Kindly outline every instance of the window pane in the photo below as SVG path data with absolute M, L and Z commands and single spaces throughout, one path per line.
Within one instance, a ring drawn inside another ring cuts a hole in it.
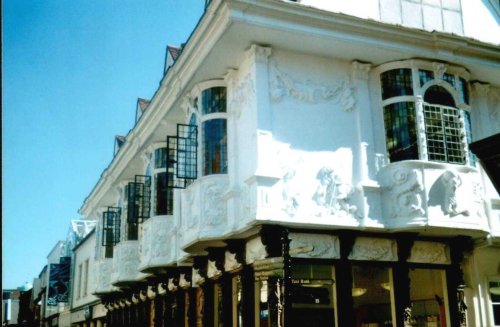
M 449 107 L 428 105 L 426 104 L 424 107 L 425 129 L 426 133 L 429 160 L 453 163 L 464 164 L 466 160 L 464 146 L 464 141 L 462 135 L 463 128 L 460 119 L 460 113 L 459 109 Z
M 442 326 L 441 322 L 446 322 L 446 316 L 447 306 L 444 301 L 445 297 L 445 293 L 444 270 L 432 269 L 412 269 L 409 274 L 410 282 L 410 297 L 412 304 L 412 318 L 415 319 L 416 326 L 425 326 L 431 323 L 436 326 Z
M 443 74 L 443 75 L 442 79 L 447 82 L 454 87 L 455 87 L 455 76 L 451 74 L 447 73 Z
M 384 107 L 384 117 L 386 132 L 386 138 L 387 148 L 391 162 L 406 160 L 418 159 L 418 149 L 416 129 L 415 110 L 415 106 L 413 102 L 402 102 L 400 103 L 395 103 Z
M 381 74 L 382 99 L 386 99 L 397 96 L 409 95 L 413 95 L 412 77 L 412 73 L 411 69 L 396 69 L 385 72 Z
M 333 297 L 334 293 L 333 289 L 334 281 L 333 267 L 329 265 L 311 265 L 305 264 L 303 265 L 293 265 L 292 270 L 292 303 L 291 320 L 298 326 L 309 326 L 313 327 L 326 326 L 331 327 L 335 326 L 335 319 L 334 308 L 335 302 Z
M 155 149 L 155 169 L 158 168 L 166 168 L 166 148 Z
M 420 85 L 422 86 L 429 81 L 433 79 L 433 73 L 432 71 L 424 70 L 419 70 L 419 75 Z
M 460 78 L 459 81 L 459 92 L 461 99 L 464 103 L 469 104 L 469 97 L 468 84 L 466 80 L 462 78 Z
M 353 287 L 352 291 L 354 308 L 355 314 L 356 326 L 373 326 L 393 326 L 392 321 L 392 308 L 391 295 L 392 283 L 391 272 L 390 268 L 384 267 L 362 266 L 353 266 Z
M 226 112 L 226 87 L 215 87 L 210 89 L 204 90 L 202 93 L 202 113 L 207 114 L 221 112 Z
M 448 106 L 455 107 L 455 102 L 451 94 L 444 88 L 440 86 L 436 85 L 432 86 L 425 92 L 424 99 L 425 102 L 433 104 L 438 104 Z
M 227 173 L 227 138 L 226 119 L 213 119 L 203 123 L 203 146 L 204 170 L 203 168 L 204 175 Z
M 173 215 L 173 189 L 167 187 L 167 178 L 166 180 L 167 173 L 163 172 L 155 175 L 155 215 Z

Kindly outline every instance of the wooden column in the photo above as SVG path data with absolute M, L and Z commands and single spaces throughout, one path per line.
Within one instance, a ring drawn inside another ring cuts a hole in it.
M 352 271 L 352 266 L 348 258 L 354 244 L 355 236 L 353 232 L 349 231 L 343 231 L 339 233 L 340 247 L 340 259 L 335 269 L 336 277 L 336 284 L 335 282 L 337 297 L 337 314 L 339 326 L 355 326 L 355 317 L 353 309 L 352 286 L 353 286 Z
M 467 327 L 466 313 L 467 307 L 464 301 L 464 293 L 465 283 L 463 273 L 461 266 L 464 260 L 464 254 L 472 250 L 473 247 L 471 238 L 464 236 L 456 236 L 450 243 L 450 252 L 452 265 L 447 269 L 446 274 L 448 294 L 450 319 L 451 327 Z
M 416 235 L 409 233 L 402 233 L 397 235 L 398 255 L 398 263 L 393 270 L 393 278 L 396 314 L 396 322 L 392 325 L 399 327 L 410 326 L 411 316 L 411 312 L 410 281 L 409 275 L 410 269 L 407 261 L 411 253 L 411 249 Z

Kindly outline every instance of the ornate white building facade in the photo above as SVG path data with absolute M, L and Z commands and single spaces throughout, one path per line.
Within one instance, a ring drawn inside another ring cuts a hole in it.
M 109 326 L 500 326 L 500 200 L 493 184 L 469 148 L 469 143 L 500 133 L 500 33 L 497 1 L 376 0 L 343 2 L 258 0 L 210 1 L 202 18 L 164 77 L 158 90 L 138 116 L 136 125 L 120 144 L 115 156 L 79 210 L 90 219 L 98 219 L 96 257 L 96 293 L 106 305 Z M 473 13 L 481 14 L 481 24 L 474 20 Z

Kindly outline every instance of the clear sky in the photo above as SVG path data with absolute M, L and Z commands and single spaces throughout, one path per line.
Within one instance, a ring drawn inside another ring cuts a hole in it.
M 205 0 L 43 0 L 3 0 L 2 5 L 3 56 L 2 68 L 2 288 L 15 288 L 27 282 L 32 283 L 46 263 L 46 257 L 58 240 L 65 239 L 72 219 L 79 219 L 78 210 L 112 159 L 115 134 L 124 135 L 133 127 L 137 97 L 151 98 L 157 88 L 162 77 L 166 44 L 179 45 L 187 40 L 203 12 Z

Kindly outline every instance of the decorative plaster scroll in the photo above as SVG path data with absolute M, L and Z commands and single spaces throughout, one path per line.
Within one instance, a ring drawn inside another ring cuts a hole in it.
M 457 172 L 449 170 L 444 172 L 441 178 L 444 186 L 444 196 L 443 211 L 451 217 L 458 215 L 462 215 L 469 216 L 469 211 L 465 209 L 459 207 L 457 199 L 458 188 L 462 185 L 462 180 Z
M 356 206 L 349 204 L 350 198 L 354 191 L 354 189 L 352 185 L 342 182 L 341 177 L 335 173 L 333 169 L 328 167 L 322 167 L 318 172 L 316 177 L 319 181 L 319 184 L 312 198 L 317 205 L 326 209 L 327 214 L 354 215 L 357 210 Z M 317 214 L 321 216 L 321 212 Z
M 292 257 L 305 258 L 323 258 L 327 259 L 340 258 L 338 238 L 331 235 L 295 233 L 290 233 L 289 238 L 291 239 L 290 246 L 290 254 Z
M 301 81 L 295 81 L 288 75 L 278 69 L 276 62 L 271 66 L 270 73 L 270 94 L 272 101 L 279 102 L 286 97 L 290 97 L 302 102 L 314 104 L 324 102 L 335 101 L 339 102 L 345 112 L 353 111 L 355 105 L 354 92 L 354 88 L 348 78 L 339 82 L 335 85 L 326 85 L 313 82 L 309 80 Z
M 226 272 L 235 270 L 241 267 L 242 266 L 241 263 L 238 262 L 236 258 L 237 253 L 232 253 L 229 251 L 225 251 L 224 269 Z
M 207 277 L 209 278 L 213 278 L 218 276 L 222 274 L 222 270 L 221 272 L 216 266 L 216 262 L 211 260 L 208 260 L 207 269 Z
M 211 182 L 203 186 L 203 195 L 205 200 L 203 203 L 204 223 L 210 226 L 218 226 L 222 224 L 226 219 L 226 204 L 223 198 L 224 184 L 222 183 Z
M 294 180 L 296 174 L 295 170 L 291 169 L 286 172 L 282 179 L 283 185 L 282 195 L 283 201 L 283 209 L 289 216 L 293 217 L 297 213 L 299 206 L 299 195 L 297 191 L 297 185 L 295 185 Z
M 423 186 L 421 172 L 417 170 L 405 169 L 396 169 L 392 176 L 392 183 L 389 188 L 391 192 L 391 202 L 393 207 L 392 218 L 412 218 L 424 215 L 425 211 L 422 207 L 422 201 L 420 192 L 423 192 Z
M 193 268 L 192 271 L 192 287 L 198 287 L 202 285 L 205 281 L 205 278 L 200 275 L 200 269 L 197 269 Z
M 351 66 L 351 75 L 353 80 L 357 79 L 360 80 L 368 80 L 369 74 L 372 65 L 368 63 L 364 63 L 357 61 L 352 61 Z
M 252 99 L 255 97 L 254 78 L 252 74 L 253 73 L 249 73 L 237 82 L 234 80 L 235 70 L 227 74 L 233 76 L 229 79 L 231 82 L 231 97 L 229 101 L 230 105 L 231 112 L 235 115 L 236 118 L 240 118 L 243 107 Z
M 445 73 L 446 73 L 448 67 L 446 64 L 442 63 L 434 62 L 433 65 L 433 67 L 435 79 L 442 79 L 444 74 Z
M 247 264 L 251 264 L 257 260 L 261 260 L 266 258 L 267 256 L 267 252 L 262 242 L 261 237 L 257 237 L 247 242 L 246 247 L 246 262 Z
M 419 241 L 415 241 L 411 250 L 411 254 L 408 262 L 419 263 L 445 264 L 449 264 L 450 262 L 447 245 L 443 243 Z
M 120 242 L 116 248 L 117 250 L 117 261 L 115 261 L 114 270 L 118 272 L 118 281 L 131 280 L 137 279 L 138 275 L 139 258 L 138 253 L 138 245 L 137 241 L 130 241 L 126 242 Z
M 386 261 L 398 261 L 397 252 L 397 245 L 395 240 L 374 238 L 362 237 L 357 237 L 351 252 L 348 258 L 354 260 Z
M 186 189 L 183 194 L 185 200 L 185 204 L 183 207 L 185 211 L 183 215 L 185 219 L 186 230 L 191 230 L 195 228 L 198 224 L 199 218 L 197 213 L 199 212 L 198 201 L 195 201 L 195 197 L 194 192 L 190 189 Z

